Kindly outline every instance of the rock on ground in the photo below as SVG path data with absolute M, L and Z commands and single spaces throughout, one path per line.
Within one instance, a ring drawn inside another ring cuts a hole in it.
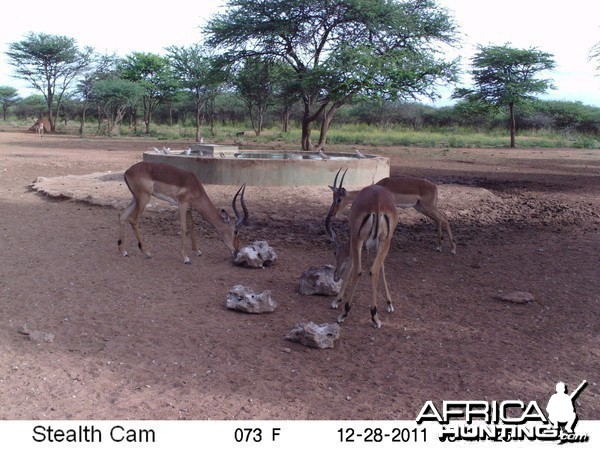
M 266 241 L 254 241 L 253 243 L 241 249 L 237 254 L 234 260 L 234 263 L 241 266 L 251 268 L 261 268 L 270 266 L 276 262 L 277 256 L 275 252 Z
M 304 295 L 318 295 L 333 296 L 338 294 L 341 288 L 342 280 L 334 281 L 334 276 L 335 268 L 331 265 L 326 265 L 322 267 L 311 266 L 307 271 L 303 272 L 300 278 L 300 285 L 299 292 Z
M 300 323 L 285 336 L 285 339 L 295 342 L 298 342 L 306 346 L 321 349 L 330 348 L 334 348 L 334 343 L 340 336 L 340 327 L 338 323 L 328 324 L 324 324 L 318 325 L 312 322 Z
M 271 297 L 271 291 L 267 290 L 259 294 L 255 294 L 251 288 L 248 288 L 241 285 L 236 285 L 229 291 L 226 302 L 226 307 L 232 309 L 248 313 L 258 314 L 274 312 L 278 305 Z

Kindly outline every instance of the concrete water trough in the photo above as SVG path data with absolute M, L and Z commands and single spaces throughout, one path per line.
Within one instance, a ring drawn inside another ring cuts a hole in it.
M 344 185 L 370 185 L 385 177 L 389 176 L 390 170 L 389 158 L 367 154 L 360 157 L 356 154 L 346 153 L 334 153 L 327 155 L 316 152 L 256 150 L 240 150 L 234 146 L 227 146 L 204 144 L 195 144 L 188 150 L 172 150 L 167 153 L 162 151 L 146 151 L 143 156 L 144 161 L 161 161 L 194 172 L 203 183 L 221 185 L 238 185 L 244 183 L 250 186 L 325 186 L 332 183 L 339 168 L 348 169 Z

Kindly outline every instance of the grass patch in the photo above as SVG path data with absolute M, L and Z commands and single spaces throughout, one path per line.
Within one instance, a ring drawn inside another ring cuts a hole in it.
M 384 147 L 465 148 L 510 148 L 510 138 L 507 130 L 499 129 L 480 131 L 468 128 L 412 129 L 399 126 L 382 127 L 363 124 L 334 125 L 330 128 L 327 138 L 327 144 L 334 145 Z M 211 128 L 207 126 L 202 128 L 202 135 L 206 141 L 217 143 L 230 143 L 239 141 L 238 133 L 244 131 L 243 143 L 247 145 L 279 143 L 283 147 L 292 147 L 300 148 L 301 130 L 297 125 L 284 133 L 278 128 L 265 129 L 260 136 L 256 136 L 251 128 L 243 124 L 234 124 L 224 125 L 220 123 Z M 519 133 L 516 139 L 517 147 L 528 148 L 567 148 L 600 149 L 600 136 L 582 134 L 532 130 Z M 151 124 L 149 133 L 145 133 L 145 126 L 142 122 L 136 129 L 127 125 L 121 125 L 119 137 L 131 137 L 136 138 L 175 141 L 180 140 L 191 141 L 195 140 L 195 127 L 191 126 Z M 57 126 L 57 132 L 61 134 L 79 134 L 79 122 L 71 121 L 66 125 L 60 122 Z M 91 137 L 104 135 L 102 129 L 98 135 L 98 123 L 87 122 L 83 136 Z M 29 121 L 4 122 L 9 128 L 14 127 L 30 126 L 33 122 Z M 315 126 L 312 133 L 313 143 L 317 142 L 320 130 Z

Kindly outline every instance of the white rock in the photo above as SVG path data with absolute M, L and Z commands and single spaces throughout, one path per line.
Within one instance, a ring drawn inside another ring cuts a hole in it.
M 285 339 L 292 341 L 301 343 L 303 345 L 310 347 L 322 349 L 329 348 L 333 348 L 335 342 L 340 336 L 340 327 L 338 323 L 326 324 L 322 324 L 318 325 L 312 322 L 300 323 L 285 336 Z
M 300 285 L 299 292 L 304 295 L 318 295 L 333 296 L 338 294 L 341 288 L 342 280 L 334 281 L 334 276 L 335 268 L 331 265 L 326 265 L 322 267 L 311 266 L 307 271 L 303 272 L 300 278 Z
M 270 247 L 266 241 L 254 241 L 253 243 L 239 250 L 234 260 L 234 264 L 250 268 L 261 268 L 270 266 L 276 262 L 277 256 L 274 250 Z
M 253 314 L 270 313 L 276 309 L 278 305 L 271 297 L 271 293 L 268 289 L 260 294 L 255 294 L 251 288 L 248 288 L 241 285 L 237 285 L 231 288 L 227 296 L 226 305 L 227 308 Z

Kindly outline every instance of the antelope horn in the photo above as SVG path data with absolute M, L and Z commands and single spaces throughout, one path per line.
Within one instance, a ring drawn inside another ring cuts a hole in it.
M 344 179 L 348 169 L 347 167 L 346 170 L 344 172 L 340 181 L 340 184 L 338 189 L 341 191 L 342 189 Z
M 341 167 L 336 174 L 334 181 L 333 186 L 329 186 L 335 191 L 337 188 L 337 180 L 340 173 L 342 169 Z
M 235 195 L 232 202 L 232 208 L 236 217 L 236 229 L 242 226 L 247 224 L 248 216 L 249 216 L 248 211 L 244 199 L 245 190 L 246 184 L 244 183 L 239 189 Z M 236 203 L 238 196 L 240 197 L 240 203 L 242 207 L 243 213 L 243 217 L 241 217 L 237 208 Z

